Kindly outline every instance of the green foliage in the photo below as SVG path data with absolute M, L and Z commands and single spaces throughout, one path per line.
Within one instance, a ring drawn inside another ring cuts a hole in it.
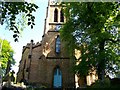
M 92 88 L 110 88 L 111 84 L 110 86 L 110 80 L 107 78 L 105 78 L 104 81 L 98 80 L 91 86 L 89 87 Z
M 81 50 L 81 56 L 76 62 L 81 60 L 81 62 L 77 65 L 75 65 L 74 70 L 74 71 L 82 76 L 87 75 L 92 68 L 93 70 L 93 67 L 99 71 L 97 72 L 102 72 L 103 69 L 107 73 L 112 71 L 110 70 L 114 70 L 113 66 L 114 64 L 118 65 L 118 68 L 116 69 L 119 69 L 120 63 L 120 43 L 119 45 L 120 37 L 120 9 L 119 11 L 120 6 L 119 3 L 115 2 L 108 2 L 110 3 L 102 2 L 93 2 L 87 3 L 83 2 L 79 3 L 78 2 L 74 3 L 70 3 L 66 2 L 67 3 L 64 3 L 66 7 L 64 9 L 65 14 L 66 18 L 66 22 L 64 26 L 61 30 L 61 34 L 62 40 L 66 42 L 66 48 L 68 48 L 69 52 L 72 57 L 74 57 L 74 53 L 73 53 L 75 49 Z
M 108 89 L 115 88 L 120 88 L 119 83 L 113 85 L 109 79 L 110 78 L 106 78 L 103 80 L 98 80 L 90 86 L 87 88 L 98 88 L 96 89 L 101 88 L 110 88 Z
M 14 52 L 10 45 L 10 43 L 6 40 L 4 40 L 0 39 L 0 51 L 1 49 L 0 54 L 0 62 L 2 62 L 1 67 L 4 74 L 5 74 L 5 73 L 7 66 L 8 61 L 9 59 L 11 63 L 9 64 L 14 65 L 15 64 L 15 60 L 13 58 L 13 54 Z
M 24 28 L 26 24 L 26 20 L 27 22 L 27 23 L 31 28 L 32 30 L 34 25 L 35 25 L 34 20 L 35 20 L 35 16 L 32 15 L 32 12 L 35 12 L 38 7 L 38 6 L 32 3 L 24 2 L 2 2 L 2 13 L 1 24 L 7 24 L 8 29 L 13 31 L 14 33 L 13 38 L 15 38 L 15 42 L 18 41 L 18 40 L 20 33 Z

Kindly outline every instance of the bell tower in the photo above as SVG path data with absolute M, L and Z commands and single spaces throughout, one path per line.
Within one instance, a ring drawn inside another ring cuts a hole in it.
M 60 5 L 60 3 L 54 1 L 57 1 L 55 0 L 49 0 L 46 14 L 45 25 L 44 34 L 48 33 L 47 32 L 52 30 L 53 31 L 58 31 L 63 23 L 64 23 L 64 16 L 62 8 Z
M 61 7 L 60 3 L 55 2 L 55 0 L 49 0 L 47 9 L 46 14 L 45 24 L 44 29 L 43 41 L 41 42 L 45 43 L 43 45 L 43 55 L 46 57 L 44 59 L 45 63 L 44 62 L 46 70 L 43 70 L 47 72 L 45 73 L 47 78 L 46 79 L 47 85 L 51 85 L 48 87 L 59 88 L 73 88 L 75 83 L 74 76 L 74 75 L 71 70 L 73 63 L 70 59 L 67 52 L 65 50 L 64 44 L 61 40 L 60 33 L 59 31 L 63 24 L 64 24 L 65 20 L 63 11 L 63 7 Z
M 61 54 L 65 52 L 63 51 L 62 53 L 61 48 L 63 46 L 60 39 L 60 35 L 59 31 L 62 26 L 63 25 L 65 20 L 64 19 L 64 14 L 61 6 L 60 3 L 54 1 L 57 1 L 55 0 L 49 0 L 47 9 L 46 13 L 46 17 L 44 27 L 43 44 L 44 42 L 45 47 L 42 48 L 44 48 L 43 53 L 45 56 L 51 56 L 51 54 L 54 58 L 57 54 L 57 56 L 60 55 L 58 56 L 63 55 Z M 47 48 L 47 49 L 45 48 L 46 46 Z M 53 52 L 54 50 L 54 54 Z

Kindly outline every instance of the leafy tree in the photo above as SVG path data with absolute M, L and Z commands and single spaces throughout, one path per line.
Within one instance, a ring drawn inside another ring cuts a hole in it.
M 35 21 L 35 16 L 32 15 L 32 12 L 35 12 L 38 7 L 38 6 L 32 3 L 24 2 L 24 0 L 21 0 L 21 3 L 20 1 L 18 2 L 5 2 L 6 1 L 4 0 L 5 1 L 1 3 L 0 7 L 3 9 L 1 9 L 2 13 L 1 22 L 2 26 L 4 24 L 6 24 L 8 29 L 13 31 L 14 33 L 13 38 L 15 38 L 15 41 L 19 41 L 18 40 L 20 33 L 24 28 L 26 24 L 27 23 L 30 27 L 31 25 L 31 29 L 33 29 L 34 24 L 35 26 L 34 19 Z
M 9 70 L 11 69 L 10 67 L 11 67 L 11 65 L 14 65 L 15 64 L 15 60 L 13 59 L 13 53 L 14 53 L 13 49 L 11 48 L 10 43 L 7 40 L 2 40 L 2 39 L 0 39 L 0 62 L 1 62 L 1 66 L 3 73 L 4 74 L 10 71 Z M 8 63 L 9 62 L 9 63 Z M 9 65 L 8 65 L 9 64 Z
M 98 77 L 99 79 L 103 79 L 105 74 L 112 72 L 116 72 L 119 68 L 120 64 L 120 42 L 119 44 L 120 38 L 120 7 L 119 3 L 115 2 L 92 2 L 88 3 L 82 2 L 72 3 L 67 2 L 62 4 L 63 5 L 65 5 L 64 11 L 66 19 L 66 23 L 65 24 L 61 30 L 61 37 L 64 42 L 65 40 L 66 47 L 69 51 L 71 57 L 73 57 L 76 62 L 81 62 L 77 65 L 75 65 L 74 69 L 75 73 L 76 73 L 82 76 L 86 75 L 92 70 L 97 70 L 98 72 Z M 75 49 L 77 49 L 81 51 L 81 55 L 79 58 L 79 59 L 74 58 L 75 56 Z M 117 66 L 116 67 L 116 68 L 113 67 Z

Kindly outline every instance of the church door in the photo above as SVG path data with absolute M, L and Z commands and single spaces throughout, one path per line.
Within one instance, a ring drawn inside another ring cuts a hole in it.
M 54 81 L 53 82 L 54 88 L 61 88 L 62 86 L 62 77 L 61 70 L 58 68 L 56 68 L 54 72 Z

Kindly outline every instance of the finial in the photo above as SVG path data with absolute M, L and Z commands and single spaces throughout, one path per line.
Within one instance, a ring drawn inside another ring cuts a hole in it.
M 31 40 L 31 44 L 32 43 L 35 41 Z

